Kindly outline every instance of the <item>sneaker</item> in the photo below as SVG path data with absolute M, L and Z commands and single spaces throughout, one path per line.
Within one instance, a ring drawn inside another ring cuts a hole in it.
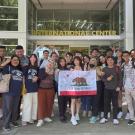
M 49 123 L 52 122 L 52 119 L 48 117 L 44 119 L 44 121 Z
M 82 117 L 86 117 L 87 112 L 85 111 L 83 111 L 82 116 Z
M 71 121 L 72 125 L 75 126 L 78 124 L 76 118 L 77 117 L 72 116 Z
M 27 122 L 23 121 L 22 122 L 22 126 L 27 126 Z
M 127 113 L 125 119 L 125 120 L 129 120 L 130 119 L 130 115 L 131 114 Z
M 12 130 L 11 129 L 10 127 L 6 128 L 4 127 L 2 128 L 4 132 L 8 132 Z
M 118 119 L 121 119 L 123 115 L 123 112 L 119 112 L 117 116 Z
M 131 120 L 129 120 L 128 123 L 128 125 L 133 125 L 135 122 L 135 121 Z
M 80 119 L 79 114 L 76 114 L 75 119 L 76 117 L 76 121 L 80 121 Z
M 103 118 L 100 120 L 100 124 L 104 124 L 109 121 L 105 118 Z
M 118 125 L 119 123 L 120 122 L 116 119 L 113 119 L 113 123 L 114 125 Z
M 94 124 L 96 123 L 97 119 L 97 117 L 92 116 L 90 119 L 89 123 Z
M 63 123 L 67 123 L 67 118 L 65 117 L 60 117 L 60 121 Z
M 12 126 L 16 128 L 20 126 L 17 122 L 12 122 L 11 125 Z
M 38 120 L 37 127 L 41 127 L 44 123 L 44 121 L 42 120 Z
M 34 120 L 32 120 L 28 122 L 31 124 L 34 124 Z

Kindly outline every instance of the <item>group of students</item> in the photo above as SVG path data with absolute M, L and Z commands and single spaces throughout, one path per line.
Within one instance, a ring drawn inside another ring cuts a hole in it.
M 11 74 L 10 84 L 9 88 L 9 92 L 1 94 L 0 107 L 0 117 L 2 117 L 3 123 L 3 131 L 10 131 L 12 127 L 18 127 L 19 125 L 17 121 L 20 115 L 20 106 L 23 105 L 21 110 L 22 114 L 22 126 L 26 126 L 30 123 L 32 124 L 37 121 L 37 127 L 41 126 L 46 122 L 52 122 L 53 108 L 55 97 L 59 98 L 58 99 L 59 118 L 61 122 L 66 123 L 68 119 L 67 114 L 68 109 L 71 116 L 70 122 L 75 126 L 80 122 L 80 114 L 82 111 L 82 117 L 89 117 L 89 123 L 93 124 L 98 121 L 102 124 L 107 123 L 112 111 L 113 124 L 117 125 L 122 117 L 123 116 L 122 107 L 123 91 L 127 104 L 128 125 L 133 125 L 135 122 L 135 108 L 134 104 L 135 96 L 135 49 L 131 50 L 131 52 L 119 50 L 115 50 L 110 49 L 106 51 L 105 55 L 101 54 L 98 49 L 93 49 L 89 55 L 82 55 L 80 51 L 73 54 L 69 52 L 66 53 L 64 57 L 60 57 L 58 53 L 52 51 L 50 55 L 48 50 L 43 50 L 43 57 L 45 58 L 39 60 L 35 54 L 31 54 L 28 58 L 24 55 L 24 51 L 22 46 L 18 45 L 15 50 L 15 54 L 9 59 L 4 57 L 5 53 L 5 47 L 0 45 L 0 71 L 1 75 Z M 64 70 L 79 71 L 87 71 L 96 70 L 97 76 L 97 94 L 92 96 L 62 96 L 58 95 L 58 80 L 59 72 Z

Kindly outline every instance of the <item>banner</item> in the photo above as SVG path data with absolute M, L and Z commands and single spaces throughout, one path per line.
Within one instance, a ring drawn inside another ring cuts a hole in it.
M 96 81 L 96 70 L 91 70 L 93 71 L 61 71 L 59 72 L 58 85 L 58 89 L 59 95 L 64 96 L 77 96 L 92 95 L 96 95 L 97 88 Z
M 56 36 L 112 36 L 117 35 L 117 32 L 114 30 L 101 30 L 97 31 L 99 30 L 95 31 L 64 31 L 56 30 L 58 31 L 53 30 L 55 31 L 51 30 L 32 30 L 32 35 L 39 35 L 43 36 L 41 35 Z

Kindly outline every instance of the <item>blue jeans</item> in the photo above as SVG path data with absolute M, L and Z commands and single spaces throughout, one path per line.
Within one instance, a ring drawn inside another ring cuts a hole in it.
M 18 109 L 20 98 L 20 96 L 11 96 L 5 93 L 4 93 L 2 97 L 3 99 L 3 126 L 6 128 L 10 128 L 10 122 L 15 122 L 17 119 L 18 113 Z
M 91 98 L 92 100 L 91 96 L 84 96 L 81 98 L 82 106 L 82 110 L 85 111 L 90 111 L 92 106 Z

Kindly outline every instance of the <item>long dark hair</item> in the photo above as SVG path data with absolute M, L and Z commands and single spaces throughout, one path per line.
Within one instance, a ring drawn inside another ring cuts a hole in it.
M 60 57 L 58 60 L 58 69 L 63 69 L 67 67 L 66 63 L 66 59 L 64 57 Z M 62 59 L 63 60 L 65 61 L 65 66 L 63 68 L 60 63 Z
M 36 55 L 37 54 L 31 54 L 29 58 L 29 65 L 30 67 L 33 66 L 31 63 L 30 59 L 33 55 L 34 56 L 36 60 L 34 64 L 34 68 L 35 67 L 38 67 L 38 59 Z
M 83 66 L 82 61 L 82 60 L 79 56 L 75 56 L 73 62 L 73 64 L 75 60 L 78 60 L 81 68 L 83 67 L 82 64 Z M 75 64 L 74 65 L 75 67 Z

